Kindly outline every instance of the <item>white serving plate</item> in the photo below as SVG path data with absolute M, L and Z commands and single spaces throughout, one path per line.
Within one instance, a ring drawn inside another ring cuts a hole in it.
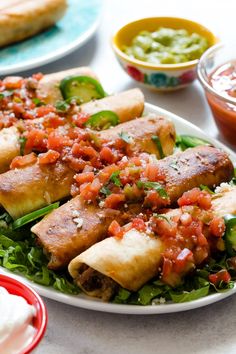
M 0 273 L 10 275 L 15 278 L 24 282 L 29 285 L 41 295 L 50 299 L 54 300 L 74 306 L 92 310 L 113 313 L 140 315 L 156 314 L 173 313 L 183 311 L 190 310 L 208 305 L 221 300 L 235 293 L 236 291 L 236 285 L 231 289 L 223 293 L 216 293 L 190 302 L 180 303 L 171 303 L 145 306 L 135 305 L 128 305 L 108 303 L 103 302 L 100 300 L 89 297 L 83 294 L 75 295 L 66 295 L 55 290 L 54 289 L 38 285 L 1 267 L 0 268 Z M 145 105 L 145 113 L 154 113 L 171 119 L 175 125 L 177 134 L 183 134 L 192 135 L 207 140 L 216 147 L 224 149 L 229 155 L 233 163 L 236 164 L 236 154 L 231 150 L 221 143 L 205 134 L 205 133 L 193 124 L 178 116 L 157 106 L 147 103 Z

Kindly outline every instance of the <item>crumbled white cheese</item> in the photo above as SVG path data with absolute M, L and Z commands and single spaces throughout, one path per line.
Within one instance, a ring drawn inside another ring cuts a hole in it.
M 75 223 L 77 227 L 77 228 L 81 228 L 83 224 L 83 219 L 81 218 L 74 218 L 73 220 Z
M 121 160 L 123 162 L 127 162 L 128 160 L 127 156 L 123 156 Z
M 220 193 L 224 192 L 229 191 L 233 188 L 232 187 L 229 183 L 222 182 L 219 187 L 218 185 L 215 190 L 215 193 Z
M 105 202 L 104 201 L 100 201 L 99 203 L 99 207 L 102 208 L 104 207 Z
M 75 218 L 80 216 L 80 211 L 76 210 L 73 210 L 72 212 L 72 216 L 75 217 Z
M 165 304 L 166 303 L 166 299 L 164 297 L 160 297 L 160 298 L 153 299 L 151 304 L 154 305 Z

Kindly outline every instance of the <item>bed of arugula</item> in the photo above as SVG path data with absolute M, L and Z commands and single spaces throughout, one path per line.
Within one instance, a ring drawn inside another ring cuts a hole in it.
M 52 271 L 47 268 L 48 261 L 41 247 L 37 243 L 37 239 L 30 231 L 31 226 L 40 220 L 40 218 L 59 206 L 59 202 L 31 213 L 15 221 L 5 212 L 0 217 L 0 265 L 12 272 L 23 275 L 32 282 L 45 286 L 52 287 L 61 292 L 68 294 L 79 294 L 81 291 L 73 282 L 66 270 L 62 271 Z M 192 301 L 216 292 L 224 292 L 234 287 L 234 280 L 236 280 L 236 271 L 228 261 L 229 257 L 226 251 L 220 254 L 217 258 L 211 259 L 200 269 L 196 269 L 187 277 L 182 285 L 174 289 L 163 283 L 159 279 L 155 279 L 145 285 L 137 292 L 131 292 L 121 287 L 112 302 L 121 304 L 146 305 L 172 302 L 177 303 Z M 184 136 L 178 136 L 176 143 L 177 149 L 184 150 L 189 147 L 208 144 L 207 142 L 194 137 Z M 229 283 L 220 282 L 217 288 L 208 280 L 209 274 L 220 271 L 222 269 L 227 269 L 231 275 L 232 279 Z M 236 182 L 234 177 L 232 183 Z

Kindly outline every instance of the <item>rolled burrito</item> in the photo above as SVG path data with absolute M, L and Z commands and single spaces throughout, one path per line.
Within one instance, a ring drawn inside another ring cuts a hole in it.
M 162 262 L 162 253 L 167 247 L 170 248 L 170 244 L 166 246 L 164 240 L 159 237 L 150 233 L 142 232 L 132 229 L 125 233 L 122 238 L 116 237 L 110 237 L 94 245 L 71 261 L 68 267 L 69 272 L 78 286 L 88 295 L 101 298 L 106 301 L 110 299 L 115 293 L 119 285 L 131 291 L 136 291 L 144 285 L 148 281 L 160 273 L 160 266 Z M 229 186 L 212 196 L 212 206 L 210 212 L 212 216 L 224 216 L 234 211 L 233 215 L 236 215 L 236 186 L 231 187 Z M 173 209 L 164 214 L 167 218 L 177 215 L 181 209 Z M 191 268 L 186 267 L 186 270 L 179 274 L 180 278 L 186 275 Z M 173 271 L 169 278 L 171 281 L 176 277 Z M 229 205 L 224 203 L 230 201 Z M 178 237 L 178 230 L 175 236 Z
M 186 191 L 192 188 L 197 187 L 201 184 L 205 184 L 209 186 L 220 183 L 224 181 L 229 181 L 233 175 L 233 168 L 231 162 L 225 153 L 215 148 L 205 149 L 205 147 L 197 147 L 199 148 L 190 149 L 175 156 L 166 157 L 165 159 L 157 161 L 157 165 L 165 166 L 165 172 L 167 177 L 166 188 L 169 195 L 169 205 L 175 203 L 180 196 Z M 49 266 L 56 269 L 58 266 L 62 267 L 66 265 L 71 255 L 69 253 L 71 243 L 80 244 L 80 240 L 83 234 L 81 231 L 66 225 L 72 225 L 74 217 L 73 212 L 78 202 L 80 203 L 79 195 L 68 202 L 66 206 L 62 206 L 43 219 L 37 224 L 33 226 L 32 230 L 37 236 L 43 247 L 49 256 Z M 63 249 L 66 243 L 68 244 L 67 249 L 68 249 L 67 258 L 62 261 L 56 261 L 61 252 L 61 244 L 63 239 Z M 182 167 L 178 171 L 170 166 L 174 162 Z M 105 236 L 100 234 L 98 238 L 93 240 L 94 243 L 98 241 Z M 61 212 L 66 218 L 66 222 L 61 219 Z M 77 254 L 81 253 L 81 247 L 77 247 Z M 142 203 L 138 204 L 142 209 Z
M 0 7 L 0 46 L 4 46 L 30 37 L 55 24 L 64 14 L 66 10 L 67 4 L 66 0 L 42 0 L 38 1 L 30 0 L 1 0 Z

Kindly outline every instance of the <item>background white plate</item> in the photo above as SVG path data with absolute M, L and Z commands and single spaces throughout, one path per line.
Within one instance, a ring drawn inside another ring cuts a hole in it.
M 83 294 L 76 295 L 66 295 L 53 289 L 38 285 L 5 269 L 0 268 L 0 273 L 12 276 L 13 277 L 24 282 L 29 285 L 41 295 L 57 301 L 75 306 L 93 310 L 113 313 L 128 314 L 142 314 L 140 315 L 170 313 L 184 311 L 202 307 L 221 300 L 235 293 L 236 291 L 236 285 L 230 290 L 226 292 L 213 294 L 190 302 L 180 303 L 171 303 L 159 305 L 150 305 L 146 306 L 106 303 L 99 300 L 87 296 Z M 212 143 L 216 147 L 224 149 L 229 155 L 234 164 L 236 164 L 236 155 L 231 150 L 221 143 L 207 135 L 197 127 L 180 117 L 159 107 L 146 103 L 145 106 L 145 113 L 154 113 L 171 119 L 175 125 L 177 134 L 184 134 L 193 135 L 200 138 L 205 139 Z

